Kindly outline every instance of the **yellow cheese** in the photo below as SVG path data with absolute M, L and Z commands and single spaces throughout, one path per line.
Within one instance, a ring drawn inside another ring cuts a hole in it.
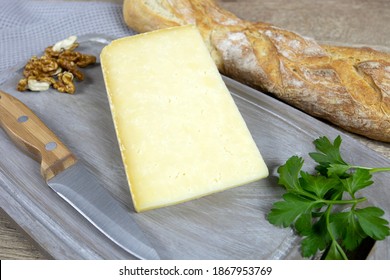
M 192 26 L 185 26 L 160 30 L 116 40 L 104 48 L 101 54 L 101 63 L 113 118 L 134 205 L 138 212 L 179 203 L 254 181 L 268 176 L 268 170 L 254 141 L 241 115 L 219 73 L 196 27 Z

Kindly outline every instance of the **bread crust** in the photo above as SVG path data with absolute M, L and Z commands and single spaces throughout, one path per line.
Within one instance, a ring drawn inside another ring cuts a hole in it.
M 265 91 L 313 116 L 326 120 L 348 131 L 381 141 L 390 142 L 390 54 L 369 48 L 357 48 L 318 44 L 315 40 L 301 36 L 297 33 L 279 28 L 267 23 L 246 21 L 219 7 L 213 0 L 124 0 L 123 11 L 125 22 L 131 28 L 140 33 L 179 25 L 196 24 L 220 72 L 225 75 L 256 88 Z

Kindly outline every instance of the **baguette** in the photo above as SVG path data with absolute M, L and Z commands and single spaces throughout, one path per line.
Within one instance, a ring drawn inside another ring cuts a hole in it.
M 303 37 L 293 32 L 279 28 L 267 23 L 246 21 L 221 8 L 213 0 L 124 0 L 123 9 L 124 18 L 128 27 L 140 33 L 179 25 L 196 24 L 220 72 L 225 75 L 251 86 L 269 93 L 289 104 L 311 115 L 328 121 L 348 131 L 384 142 L 390 142 L 390 54 L 369 48 L 359 48 L 323 45 L 310 38 Z

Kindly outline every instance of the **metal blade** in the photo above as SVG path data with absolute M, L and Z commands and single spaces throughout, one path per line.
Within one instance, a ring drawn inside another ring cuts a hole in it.
M 98 180 L 82 163 L 78 162 L 73 166 L 67 169 L 48 181 L 48 185 L 70 204 L 105 235 L 122 248 L 136 257 L 142 259 L 159 259 L 158 254 L 149 243 L 144 234 L 133 219 L 127 209 L 118 201 L 114 199 Z

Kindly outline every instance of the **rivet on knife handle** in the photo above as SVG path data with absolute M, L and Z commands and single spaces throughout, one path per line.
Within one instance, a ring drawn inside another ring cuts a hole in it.
M 62 171 L 76 163 L 77 159 L 72 153 L 38 117 L 25 105 L 20 101 L 12 96 L 0 90 L 0 125 L 13 140 L 17 144 L 23 149 L 33 155 L 36 160 L 40 161 L 41 165 L 41 174 L 47 181 Z

